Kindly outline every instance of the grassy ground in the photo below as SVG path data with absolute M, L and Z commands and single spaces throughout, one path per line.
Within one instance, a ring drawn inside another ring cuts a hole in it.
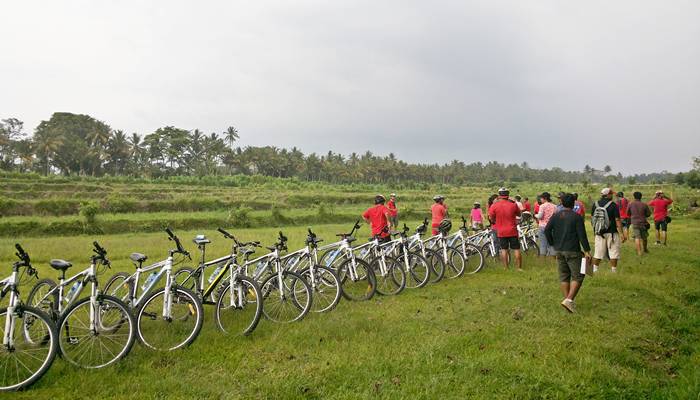
M 215 329 L 212 314 L 208 308 L 203 333 L 190 348 L 169 354 L 153 353 L 137 345 L 129 356 L 114 367 L 96 371 L 77 370 L 58 358 L 45 377 L 28 391 L 3 397 L 21 399 L 91 398 L 389 398 L 393 399 L 416 398 L 697 398 L 700 391 L 700 282 L 696 276 L 700 267 L 700 252 L 696 243 L 700 233 L 698 220 L 679 218 L 673 221 L 669 247 L 652 247 L 650 255 L 638 258 L 629 242 L 624 245 L 619 273 L 611 274 L 605 264 L 598 275 L 586 279 L 578 300 L 578 314 L 570 315 L 561 308 L 556 272 L 551 262 L 528 257 L 523 274 L 492 267 L 476 275 L 405 292 L 395 297 L 380 297 L 364 303 L 341 302 L 332 313 L 310 316 L 295 325 L 274 325 L 265 320 L 249 338 L 226 338 Z M 94 237 L 86 236 L 52 238 L 0 239 L 0 262 L 6 266 L 12 259 L 12 243 L 19 240 L 32 257 L 42 277 L 56 277 L 46 266 L 48 258 L 61 257 L 82 264 L 89 257 L 91 240 L 96 239 L 108 250 L 116 270 L 132 270 L 126 256 L 133 251 L 145 252 L 153 260 L 165 256 L 169 243 L 163 233 L 143 233 Z M 243 240 L 273 241 L 276 229 L 236 230 Z M 336 233 L 349 229 L 345 224 L 316 226 L 319 236 L 328 240 Z M 306 227 L 285 228 L 292 249 L 301 245 Z M 211 256 L 224 254 L 228 244 L 211 229 Z M 177 232 L 186 244 L 198 231 Z M 365 227 L 357 237 L 362 238 L 368 233 Z

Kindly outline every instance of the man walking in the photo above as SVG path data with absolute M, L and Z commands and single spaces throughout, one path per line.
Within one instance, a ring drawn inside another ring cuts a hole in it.
M 385 198 L 382 194 L 375 196 L 375 206 L 368 209 L 364 212 L 362 216 L 365 221 L 370 224 L 372 236 L 379 236 L 382 241 L 390 239 L 390 232 L 391 225 L 389 221 L 389 212 L 385 205 Z
M 642 196 L 642 192 L 633 192 L 633 201 L 629 203 L 627 211 L 628 215 L 630 216 L 632 228 L 632 236 L 635 240 L 637 254 L 640 256 L 644 253 L 648 253 L 647 242 L 648 232 L 650 225 L 646 219 L 651 215 L 651 211 L 646 203 L 641 201 Z
M 509 249 L 513 249 L 515 257 L 517 270 L 522 272 L 522 258 L 518 236 L 517 225 L 517 217 L 521 214 L 520 210 L 513 200 L 509 200 L 509 191 L 505 188 L 500 188 L 498 194 L 499 200 L 488 209 L 489 217 L 497 231 L 497 235 L 500 246 L 500 256 L 506 270 L 508 269 L 509 261 Z
M 566 193 L 562 198 L 563 209 L 551 217 L 544 231 L 547 239 L 556 250 L 560 283 L 560 289 L 564 297 L 561 304 L 566 310 L 572 313 L 576 310 L 574 300 L 581 286 L 585 276 L 580 270 L 582 256 L 586 257 L 586 263 L 591 261 L 590 246 L 588 241 L 583 218 L 573 210 L 575 203 L 574 196 Z
M 627 212 L 628 207 L 629 203 L 625 197 L 623 192 L 618 192 L 616 196 L 618 197 L 617 203 L 618 209 L 620 213 L 620 216 L 623 230 L 626 236 L 629 236 L 630 217 Z
M 649 207 L 653 207 L 653 213 L 656 232 L 656 245 L 662 244 L 660 237 L 663 231 L 663 245 L 667 245 L 667 238 L 668 214 L 668 206 L 674 202 L 668 197 L 664 195 L 663 191 L 658 190 L 655 194 L 655 198 L 648 203 Z
M 601 192 L 601 199 L 594 203 L 591 212 L 591 220 L 595 237 L 595 248 L 593 258 L 594 272 L 597 272 L 600 263 L 606 256 L 610 259 L 611 271 L 616 273 L 620 252 L 621 243 L 625 242 L 627 238 L 622 228 L 620 216 L 617 206 L 613 201 L 613 192 L 611 188 L 604 188 Z
M 445 196 L 440 195 L 436 195 L 433 199 L 435 203 L 431 206 L 432 222 L 431 226 L 433 235 L 437 235 L 440 222 L 448 216 L 448 212 L 447 207 L 444 203 Z
M 390 194 L 390 199 L 387 203 L 387 207 L 389 211 L 389 214 L 391 225 L 396 228 L 398 227 L 398 211 L 396 203 L 396 196 L 395 192 Z

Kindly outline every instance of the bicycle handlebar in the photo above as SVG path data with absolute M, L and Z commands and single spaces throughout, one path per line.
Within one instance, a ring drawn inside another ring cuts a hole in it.
M 169 239 L 175 242 L 177 249 L 176 251 L 189 257 L 189 252 L 186 251 L 181 244 L 181 243 L 179 239 L 172 231 L 169 227 L 165 227 L 165 232 L 169 235 Z

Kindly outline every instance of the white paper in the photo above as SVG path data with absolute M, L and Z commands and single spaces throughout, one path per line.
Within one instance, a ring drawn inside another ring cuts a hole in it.
M 584 275 L 586 274 L 586 259 L 585 257 L 581 259 L 581 262 L 580 273 Z

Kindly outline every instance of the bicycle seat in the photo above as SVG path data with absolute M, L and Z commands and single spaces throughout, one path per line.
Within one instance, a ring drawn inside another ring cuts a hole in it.
M 53 269 L 61 271 L 65 271 L 73 265 L 69 262 L 64 260 L 58 259 L 54 259 L 50 260 L 50 265 Z
M 130 255 L 130 259 L 135 262 L 141 263 L 147 259 L 147 256 L 143 254 L 139 253 L 133 253 Z
M 211 241 L 204 235 L 197 235 L 193 241 L 195 244 L 200 245 L 211 243 Z
M 255 251 L 254 249 L 246 248 L 241 248 L 239 251 L 240 254 L 247 255 L 255 253 Z

